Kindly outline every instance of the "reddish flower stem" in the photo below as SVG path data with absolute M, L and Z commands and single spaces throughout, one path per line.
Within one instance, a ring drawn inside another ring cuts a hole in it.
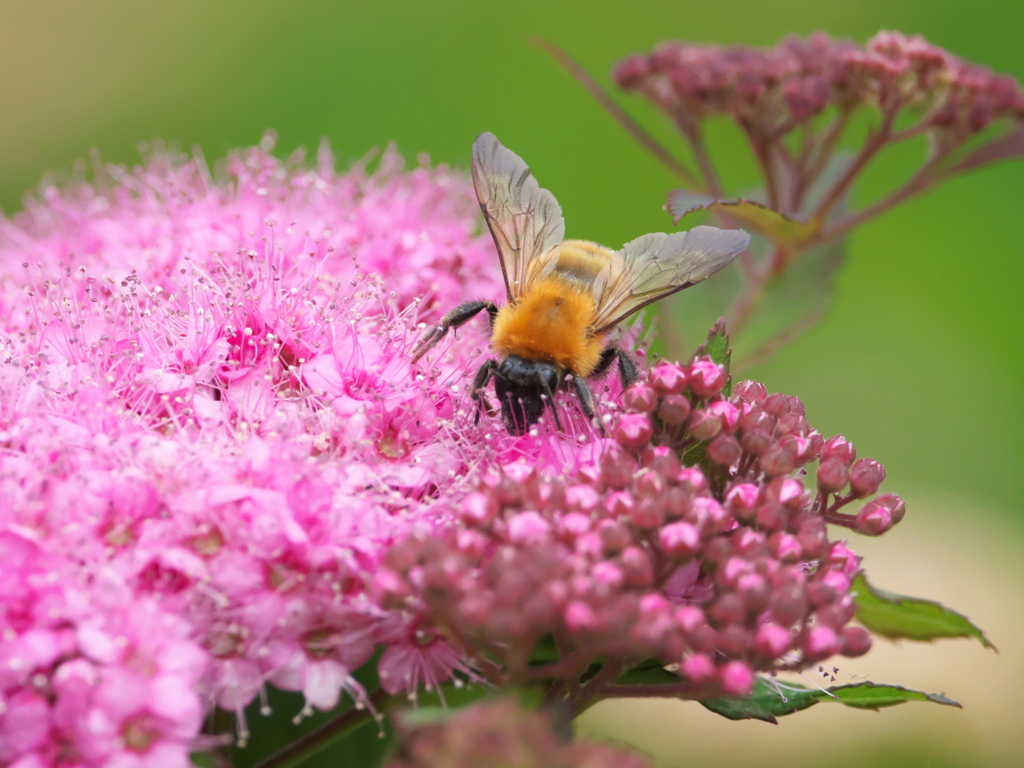
M 587 91 L 625 130 L 666 167 L 682 179 L 684 183 L 695 189 L 705 191 L 694 173 L 666 149 L 613 100 L 610 96 L 586 71 L 583 67 L 561 48 L 540 37 L 533 37 L 530 41 L 553 57 L 570 76 L 583 86 Z
M 863 147 L 843 175 L 826 195 L 813 214 L 813 218 L 824 221 L 831 210 L 847 191 L 857 176 L 875 156 L 882 147 L 886 144 L 890 137 L 893 124 L 902 104 L 897 103 L 884 112 L 882 122 L 877 130 L 869 134 Z

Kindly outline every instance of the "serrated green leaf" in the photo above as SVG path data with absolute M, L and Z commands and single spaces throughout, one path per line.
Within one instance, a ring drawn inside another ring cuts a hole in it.
M 838 703 L 854 708 L 875 710 L 911 701 L 923 701 L 961 708 L 959 703 L 943 695 L 922 692 L 894 685 L 878 684 L 869 682 L 834 687 L 827 689 L 809 689 L 802 686 L 786 683 L 774 683 L 764 678 L 757 678 L 754 693 L 745 697 L 721 697 L 699 702 L 706 708 L 731 720 L 753 719 L 777 724 L 777 718 L 803 710 L 822 702 Z
M 729 200 L 723 200 L 687 190 L 674 190 L 669 193 L 667 207 L 673 217 L 674 223 L 678 224 L 681 219 L 690 213 L 701 210 L 714 211 L 750 227 L 779 245 L 797 245 L 813 240 L 820 230 L 820 222 L 814 219 L 803 221 L 786 215 L 758 202 L 741 198 Z
M 874 633 L 893 639 L 898 638 L 921 641 L 930 641 L 939 638 L 974 637 L 987 648 L 997 650 L 980 629 L 964 616 L 934 601 L 909 597 L 883 591 L 870 585 L 864 575 L 860 573 L 854 581 L 852 590 L 856 591 L 857 620 Z
M 963 708 L 958 702 L 941 694 L 928 693 L 894 685 L 867 683 L 860 683 L 831 688 L 827 690 L 843 705 L 855 708 L 876 710 L 910 701 L 922 701 Z

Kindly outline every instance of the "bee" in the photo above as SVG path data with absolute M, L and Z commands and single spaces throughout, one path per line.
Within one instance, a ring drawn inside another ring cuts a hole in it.
M 482 133 L 473 144 L 472 175 L 476 196 L 497 249 L 508 301 L 501 309 L 488 300 L 469 301 L 454 308 L 426 332 L 411 354 L 414 363 L 447 334 L 486 309 L 489 317 L 491 346 L 498 359 L 486 361 L 476 375 L 469 394 L 477 403 L 476 424 L 485 405 L 485 391 L 492 379 L 505 427 L 511 435 L 524 435 L 550 404 L 557 429 L 563 429 L 553 402 L 555 393 L 564 388 L 574 390 L 586 417 L 593 421 L 596 401 L 585 379 L 601 376 L 617 361 L 623 388 L 638 380 L 637 368 L 627 354 L 616 346 L 606 346 L 606 338 L 615 325 L 647 305 L 700 282 L 720 270 L 748 246 L 750 237 L 743 231 L 700 226 L 686 232 L 645 234 L 614 251 L 592 242 L 564 239 L 565 226 L 560 206 L 552 193 L 538 185 L 525 162 L 490 133 Z

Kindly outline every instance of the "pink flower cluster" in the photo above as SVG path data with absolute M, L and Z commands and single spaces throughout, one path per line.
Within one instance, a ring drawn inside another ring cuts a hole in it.
M 866 633 L 850 628 L 850 579 L 859 566 L 851 551 L 825 537 L 825 521 L 879 534 L 903 515 L 898 497 L 879 496 L 854 516 L 840 508 L 874 493 L 884 473 L 841 440 L 824 441 L 807 427 L 800 404 L 747 383 L 725 398 L 726 372 L 707 359 L 657 368 L 626 396 L 627 414 L 611 401 L 616 384 L 606 385 L 599 406 L 614 439 L 602 440 L 567 398 L 563 432 L 545 422 L 518 439 L 485 414 L 477 427 L 466 390 L 486 345 L 484 324 L 468 326 L 417 367 L 408 358 L 423 324 L 469 296 L 498 300 L 503 286 L 490 239 L 479 235 L 478 208 L 467 176 L 423 166 L 407 171 L 390 151 L 371 174 L 362 165 L 339 175 L 326 149 L 314 168 L 273 158 L 266 145 L 232 154 L 216 173 L 197 160 L 158 151 L 138 168 L 103 167 L 95 184 L 47 185 L 15 220 L 0 219 L 0 761 L 15 766 L 187 766 L 189 752 L 217 743 L 198 729 L 214 706 L 241 714 L 267 684 L 303 693 L 308 706 L 330 710 L 345 696 L 368 703 L 352 673 L 382 649 L 377 669 L 383 691 L 395 694 L 436 687 L 454 675 L 503 683 L 512 677 L 580 673 L 599 654 L 618 653 L 620 662 L 657 655 L 679 663 L 693 695 L 748 690 L 755 670 L 801 667 L 837 652 L 860 653 L 868 647 Z M 548 633 L 566 650 L 547 670 L 529 665 L 530 648 Z M 817 497 L 790 475 L 819 458 Z
M 819 31 L 806 38 L 789 37 L 773 48 L 761 49 L 744 46 L 719 47 L 675 42 L 664 43 L 648 55 L 633 55 L 617 65 L 613 77 L 621 87 L 641 93 L 688 130 L 705 117 L 727 115 L 749 128 L 757 126 L 766 135 L 779 135 L 833 106 L 844 113 L 861 104 L 888 112 L 906 105 L 925 111 L 929 125 L 961 137 L 981 130 L 997 119 L 1024 119 L 1024 93 L 1016 80 L 963 60 L 917 36 L 882 31 L 862 47 L 843 39 L 836 40 Z
M 682 684 L 676 694 L 694 698 L 749 692 L 756 672 L 801 669 L 836 654 L 861 655 L 871 646 L 868 631 L 848 624 L 856 611 L 850 587 L 860 561 L 844 543 L 828 539 L 826 522 L 839 523 L 876 535 L 900 518 L 904 505 L 896 496 L 879 497 L 854 517 L 837 511 L 847 502 L 875 494 L 885 472 L 877 462 L 856 458 L 854 446 L 839 436 L 826 440 L 808 425 L 800 399 L 769 393 L 758 382 L 742 382 L 731 397 L 723 394 L 728 372 L 704 356 L 685 366 L 662 363 L 624 394 L 627 411 L 612 424 L 611 438 L 598 446 L 597 458 L 569 476 L 534 464 L 509 465 L 491 475 L 463 501 L 458 522 L 444 530 L 413 534 L 390 549 L 377 582 L 387 601 L 443 626 L 484 672 L 498 658 L 514 682 L 552 678 L 570 680 L 569 691 L 598 659 L 614 671 L 600 681 L 607 686 L 628 666 L 652 657 L 678 665 Z M 547 636 L 553 638 L 559 659 L 541 667 L 533 663 L 529 650 Z M 820 459 L 817 494 L 804 487 L 802 467 Z M 590 696 L 614 695 L 614 688 L 597 689 L 591 680 Z
M 483 329 L 466 328 L 429 373 L 408 364 L 423 303 L 447 309 L 472 291 L 496 299 L 502 286 L 489 239 L 478 236 L 478 208 L 466 175 L 424 167 L 404 171 L 395 153 L 385 153 L 373 174 L 360 167 L 340 175 L 324 149 L 315 168 L 273 158 L 267 146 L 234 153 L 216 174 L 198 160 L 158 152 L 138 169 L 103 168 L 97 184 L 48 185 L 14 221 L 0 219 L 0 531 L 4 531 L 0 604 L 0 763 L 18 765 L 186 765 L 204 713 L 215 705 L 240 713 L 267 683 L 304 693 L 310 706 L 331 708 L 343 693 L 365 697 L 351 673 L 384 644 L 381 677 L 411 688 L 444 680 L 463 661 L 444 641 L 428 644 L 405 617 L 377 605 L 367 586 L 388 544 L 418 521 L 439 518 L 459 498 L 481 462 L 480 441 L 465 434 L 473 420 L 463 389 L 483 345 Z M 491 442 L 497 453 L 515 441 L 500 434 Z

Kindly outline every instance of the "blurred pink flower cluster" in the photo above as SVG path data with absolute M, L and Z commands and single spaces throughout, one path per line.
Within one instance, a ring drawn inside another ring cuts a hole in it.
M 800 399 L 766 392 L 760 383 L 743 381 L 731 397 L 723 393 L 728 373 L 708 357 L 698 357 L 685 367 L 662 362 L 625 393 L 626 412 L 614 421 L 609 439 L 595 445 L 595 458 L 570 475 L 546 469 L 547 461 L 512 464 L 490 475 L 462 503 L 458 523 L 425 535 L 416 531 L 389 551 L 378 579 L 385 600 L 449 629 L 485 676 L 496 661 L 512 683 L 551 679 L 564 681 L 563 691 L 578 709 L 609 695 L 644 695 L 642 687 L 622 688 L 615 681 L 632 666 L 647 659 L 678 665 L 680 681 L 672 694 L 689 699 L 749 693 L 757 672 L 803 669 L 838 653 L 856 657 L 871 647 L 868 630 L 849 625 L 856 609 L 850 587 L 860 560 L 843 542 L 829 540 L 826 521 L 874 534 L 883 532 L 902 516 L 903 505 L 897 496 L 880 497 L 855 516 L 838 512 L 844 504 L 876 494 L 885 472 L 877 462 L 857 458 L 853 445 L 839 436 L 826 440 L 808 425 Z M 529 650 L 550 637 L 559 653 L 548 665 L 537 665 Z M 794 472 L 821 458 L 817 493 Z M 602 672 L 582 683 L 596 663 Z
M 959 139 L 981 130 L 1000 118 L 1024 119 L 1024 93 L 1015 79 L 963 60 L 917 36 L 883 30 L 862 47 L 845 39 L 836 40 L 820 32 L 805 38 L 790 36 L 774 48 L 762 49 L 743 46 L 711 46 L 674 42 L 664 43 L 649 54 L 631 56 L 617 65 L 614 75 L 619 86 L 642 93 L 682 125 L 692 126 L 708 116 L 727 115 L 747 126 L 754 126 L 779 136 L 831 106 L 843 112 L 862 104 L 888 111 L 907 104 L 927 113 L 927 126 L 949 132 Z
M 399 723 L 399 734 L 403 745 L 399 753 L 386 763 L 386 768 L 524 768 L 647 768 L 653 763 L 647 759 L 622 747 L 577 739 L 568 742 L 558 733 L 551 713 L 527 712 L 520 708 L 514 699 L 502 699 L 468 707 L 443 722 L 411 724 Z

